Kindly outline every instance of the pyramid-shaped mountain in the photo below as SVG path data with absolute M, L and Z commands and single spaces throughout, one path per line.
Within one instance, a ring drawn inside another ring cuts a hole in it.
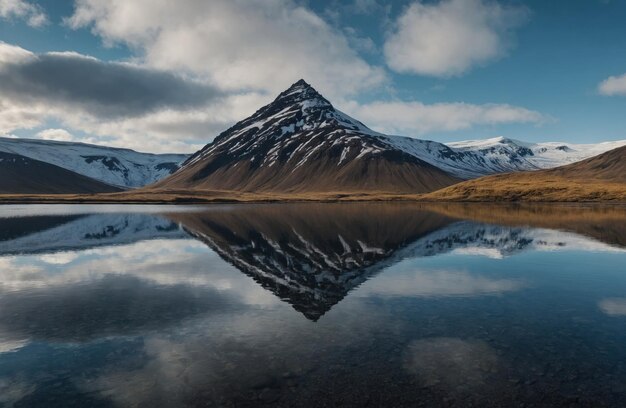
M 175 189 L 221 190 L 290 193 L 321 192 L 365 192 L 369 191 L 415 193 L 429 192 L 458 182 L 459 178 L 389 142 L 385 136 L 371 130 L 360 122 L 335 109 L 330 102 L 304 81 L 300 80 L 250 117 L 236 124 L 219 135 L 209 144 L 189 158 L 176 173 L 154 185 L 155 188 Z

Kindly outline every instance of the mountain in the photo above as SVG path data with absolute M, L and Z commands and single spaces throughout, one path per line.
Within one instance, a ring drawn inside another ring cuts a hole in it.
M 535 171 L 494 175 L 468 181 L 428 194 L 425 198 L 431 200 L 458 201 L 626 201 L 626 146 L 624 146 L 582 161 L 552 169 Z
M 331 103 L 301 79 L 282 93 L 270 104 L 223 132 L 201 150 L 185 161 L 179 171 L 154 185 L 157 189 L 180 190 L 189 189 L 295 193 L 341 191 L 378 191 L 402 193 L 408 192 L 417 193 L 432 191 L 453 184 L 461 179 L 469 179 L 496 173 L 541 169 L 579 160 L 626 143 L 626 141 L 594 145 L 575 145 L 559 143 L 532 144 L 501 138 L 447 144 L 398 136 L 388 136 L 369 129 L 362 123 L 335 109 Z
M 612 182 L 626 183 L 626 146 L 624 146 L 588 159 L 566 166 L 561 167 L 545 172 L 545 174 L 568 178 L 582 178 L 592 180 L 602 180 Z
M 16 154 L 0 152 L 0 194 L 78 194 L 112 192 L 121 191 L 116 187 L 112 186 L 54 165 Z
M 379 134 L 339 111 L 304 81 L 300 80 L 280 95 L 271 103 L 219 135 L 214 141 L 188 159 L 175 174 L 155 184 L 154 188 L 171 189 L 227 190 L 266 192 L 387 191 L 398 192 L 424 192 L 431 191 L 456 183 L 459 179 L 413 155 L 392 146 Z
M 155 154 L 141 153 L 131 150 L 80 143 L 17 138 L 0 138 L 0 152 L 16 154 L 51 164 L 108 184 L 124 188 L 131 188 L 140 187 L 154 182 L 169 175 L 178 169 L 180 163 L 186 159 L 189 155 L 175 154 Z
M 15 154 L 54 165 L 111 185 L 126 188 L 150 186 L 139 194 L 173 192 L 197 195 L 199 191 L 228 194 L 239 193 L 297 194 L 302 198 L 313 197 L 315 193 L 428 193 L 462 181 L 499 173 L 546 169 L 579 161 L 626 144 L 626 140 L 587 145 L 554 142 L 544 143 L 528 143 L 502 137 L 484 140 L 443 143 L 398 136 L 388 136 L 369 129 L 362 123 L 335 109 L 331 103 L 302 79 L 278 96 L 274 101 L 225 131 L 198 152 L 190 156 L 170 154 L 161 155 L 141 153 L 129 150 L 77 143 L 24 139 L 0 138 L 0 152 Z M 131 199 L 143 200 L 143 196 Z

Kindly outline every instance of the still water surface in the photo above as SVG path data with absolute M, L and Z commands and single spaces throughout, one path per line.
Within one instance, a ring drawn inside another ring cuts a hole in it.
M 625 207 L 437 205 L 395 204 L 273 204 L 200 207 L 132 206 L 0 206 L 0 406 L 30 407 L 189 406 L 483 406 L 626 406 L 626 211 Z

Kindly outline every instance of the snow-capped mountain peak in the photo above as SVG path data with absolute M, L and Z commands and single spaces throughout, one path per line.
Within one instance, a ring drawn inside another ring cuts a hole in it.
M 362 123 L 335 109 L 332 104 L 301 78 L 290 87 L 275 98 L 273 102 L 261 108 L 251 116 L 239 122 L 216 137 L 213 142 L 200 151 L 190 157 L 184 164 L 187 165 L 192 164 L 214 151 L 217 146 L 223 145 L 233 140 L 248 138 L 252 136 L 257 139 L 269 138 L 275 142 L 284 139 L 289 139 L 290 135 L 322 129 L 334 129 L 349 133 L 356 132 L 373 136 L 380 134 L 368 128 Z M 234 145 L 235 151 L 245 154 L 248 152 L 243 148 L 245 143 Z M 260 143 L 253 143 L 252 147 L 256 147 Z
M 283 92 L 272 102 L 225 131 L 185 162 L 180 170 L 154 187 L 161 188 L 187 188 L 202 189 L 287 192 L 300 191 L 362 191 L 427 192 L 458 182 L 459 179 L 417 157 L 390 144 L 378 133 L 371 130 L 360 122 L 335 109 L 331 103 L 301 79 Z

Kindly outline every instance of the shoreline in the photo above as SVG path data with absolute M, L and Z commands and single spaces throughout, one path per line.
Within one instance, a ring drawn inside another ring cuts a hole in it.
M 139 193 L 135 194 L 123 193 L 110 193 L 81 195 L 75 194 L 28 195 L 6 194 L 0 194 L 0 205 L 31 204 L 81 204 L 176 205 L 199 204 L 298 203 L 379 202 L 450 203 L 503 204 L 530 204 L 534 203 L 575 204 L 610 204 L 621 205 L 626 204 L 626 200 L 618 199 L 596 199 L 574 198 L 562 200 L 539 197 L 533 197 L 529 199 L 516 199 L 496 197 L 491 199 L 433 197 L 428 194 L 359 193 L 350 193 L 340 192 L 336 193 L 280 194 L 215 192 L 207 191 L 196 194 L 182 193 Z

